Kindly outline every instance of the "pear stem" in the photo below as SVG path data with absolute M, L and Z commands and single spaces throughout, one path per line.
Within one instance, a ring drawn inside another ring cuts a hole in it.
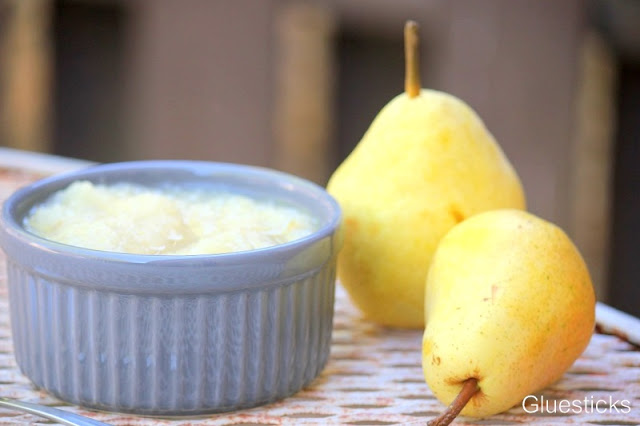
M 460 392 L 454 400 L 440 416 L 428 422 L 428 426 L 448 426 L 458 415 L 470 400 L 480 389 L 476 378 L 470 378 L 464 381 L 463 386 Z
M 415 98 L 420 94 L 421 86 L 419 64 L 419 54 L 418 49 L 419 45 L 418 24 L 414 21 L 410 20 L 406 22 L 404 30 L 405 56 L 405 91 L 409 98 Z

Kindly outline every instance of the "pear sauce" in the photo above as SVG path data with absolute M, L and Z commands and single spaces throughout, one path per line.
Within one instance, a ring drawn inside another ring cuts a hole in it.
M 311 234 L 317 227 L 313 218 L 296 208 L 265 200 L 259 200 L 238 194 L 200 189 L 169 188 L 155 189 L 127 183 L 106 186 L 84 181 L 79 181 L 56 193 L 41 205 L 36 206 L 25 219 L 24 224 L 27 230 L 46 239 L 75 246 L 98 250 L 140 254 L 165 255 L 173 254 L 178 255 L 212 254 L 250 250 L 286 243 Z

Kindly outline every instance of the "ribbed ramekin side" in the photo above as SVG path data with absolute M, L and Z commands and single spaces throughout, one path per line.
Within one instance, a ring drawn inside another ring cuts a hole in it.
M 194 409 L 208 412 L 212 406 L 227 409 L 246 407 L 283 398 L 299 390 L 317 376 L 326 363 L 329 353 L 333 315 L 333 301 L 335 286 L 335 266 L 327 265 L 318 272 L 294 283 L 247 293 L 231 293 L 215 299 L 217 304 L 224 300 L 225 315 L 206 316 L 205 320 L 218 319 L 205 330 L 215 340 L 208 340 L 204 346 L 211 352 L 205 358 L 203 369 L 207 374 L 201 386 L 203 390 L 201 397 L 206 403 Z M 224 365 L 223 372 L 219 372 L 219 365 Z M 225 350 L 220 353 L 219 343 Z
M 28 358 L 28 354 L 33 352 L 29 338 L 31 334 L 28 330 L 29 329 L 27 308 L 23 302 L 25 297 L 22 290 L 25 286 L 26 277 L 23 276 L 22 269 L 9 259 L 7 259 L 6 264 L 9 298 L 10 319 L 12 332 L 12 338 L 14 350 L 14 355 L 21 370 L 24 374 L 30 373 L 33 369 Z
M 36 385 L 47 390 L 68 401 L 89 404 L 101 400 L 113 400 L 113 389 L 109 383 L 99 383 L 101 378 L 106 379 L 110 372 L 102 365 L 105 360 L 104 354 L 97 353 L 96 336 L 103 336 L 104 332 L 95 322 L 95 318 L 102 315 L 88 302 L 96 298 L 93 291 L 81 290 L 65 284 L 44 279 L 26 270 L 14 262 L 8 260 L 7 265 L 12 330 L 15 358 L 22 372 Z M 98 394 L 99 390 L 109 389 L 110 397 Z M 100 371 L 104 371 L 103 376 L 98 376 Z
M 57 325 L 52 320 L 56 307 L 50 300 L 52 296 L 43 286 L 41 281 L 36 277 L 28 273 L 12 261 L 7 261 L 7 273 L 8 277 L 12 334 L 16 360 L 22 372 L 29 377 L 37 386 L 44 387 L 56 386 L 60 379 L 61 374 L 51 356 L 55 352 Z
M 145 414 L 186 415 L 229 410 L 257 405 L 289 396 L 310 382 L 323 368 L 328 357 L 332 326 L 335 267 L 329 263 L 316 273 L 296 282 L 248 291 L 191 295 L 139 295 L 102 292 L 42 278 L 10 261 L 8 267 L 11 316 L 16 359 L 21 369 L 35 384 L 72 403 L 109 410 Z

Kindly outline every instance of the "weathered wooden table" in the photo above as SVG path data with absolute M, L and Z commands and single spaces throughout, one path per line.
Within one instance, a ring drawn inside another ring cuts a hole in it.
M 34 387 L 19 370 L 13 357 L 4 258 L 0 251 L 0 397 L 7 397 L 56 407 L 75 412 L 115 425 L 210 425 L 339 424 L 364 425 L 423 424 L 441 412 L 443 407 L 433 396 L 423 380 L 421 365 L 421 332 L 385 329 L 363 320 L 339 285 L 337 289 L 331 356 L 326 369 L 310 386 L 287 399 L 261 407 L 235 412 L 188 419 L 160 419 L 86 410 L 63 402 Z M 536 409 L 533 405 L 515 407 L 508 412 L 483 420 L 460 418 L 456 424 L 508 425 L 515 424 L 557 425 L 566 424 L 593 425 L 640 425 L 640 320 L 623 314 L 605 305 L 599 305 L 597 315 L 601 331 L 614 334 L 595 333 L 585 352 L 560 381 L 538 394 L 548 400 L 551 409 L 562 400 L 570 401 L 573 412 L 547 412 L 527 413 Z M 4 199 L 17 188 L 46 175 L 84 166 L 82 162 L 66 159 L 32 154 L 0 148 L 0 200 Z M 0 409 L 0 425 L 51 423 L 34 416 Z

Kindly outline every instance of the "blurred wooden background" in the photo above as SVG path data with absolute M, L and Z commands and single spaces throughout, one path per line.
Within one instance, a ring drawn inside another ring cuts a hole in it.
M 620 116 L 635 116 L 631 111 L 620 115 L 620 75 L 633 84 L 636 66 L 633 21 L 638 8 L 623 0 L 604 3 L 584 0 L 489 0 L 474 2 L 459 0 L 330 0 L 310 2 L 287 0 L 190 0 L 186 1 L 158 0 L 3 0 L 0 4 L 0 144 L 98 161 L 161 158 L 186 158 L 259 164 L 289 171 L 323 184 L 337 165 L 351 151 L 379 109 L 403 89 L 402 27 L 407 18 L 420 23 L 423 84 L 459 96 L 476 109 L 518 170 L 526 190 L 531 211 L 562 226 L 573 237 L 588 262 L 600 299 L 640 316 L 640 262 L 635 261 L 639 231 L 634 214 L 640 212 L 637 137 L 620 138 L 618 128 L 637 129 L 633 123 L 620 125 Z M 624 102 L 633 110 L 638 99 Z

